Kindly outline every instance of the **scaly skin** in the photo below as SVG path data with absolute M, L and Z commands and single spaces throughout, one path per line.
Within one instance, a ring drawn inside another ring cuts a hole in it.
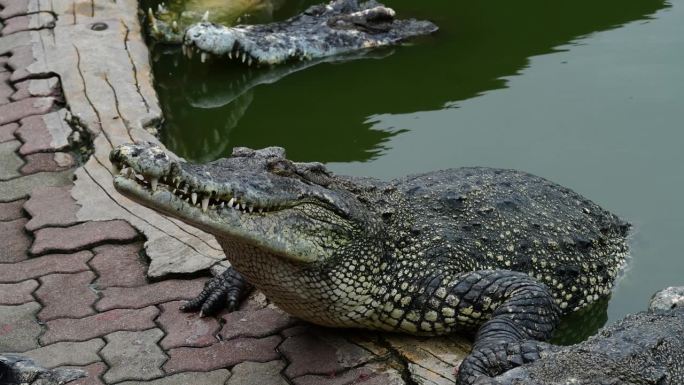
M 320 325 L 404 332 L 419 335 L 440 335 L 457 332 L 477 332 L 473 352 L 459 368 L 459 384 L 472 384 L 480 376 L 493 376 L 536 357 L 549 346 L 540 342 L 550 338 L 560 316 L 593 302 L 608 292 L 626 257 L 627 224 L 580 195 L 544 179 L 519 171 L 484 168 L 462 168 L 431 172 L 389 181 L 333 175 L 319 163 L 298 163 L 287 160 L 283 150 L 275 147 L 259 150 L 235 148 L 233 156 L 202 165 L 177 162 L 157 146 L 142 143 L 119 146 L 109 157 L 122 171 L 113 181 L 119 192 L 147 206 L 214 234 L 233 266 L 218 281 L 240 274 L 281 308 L 297 317 Z M 210 313 L 218 304 L 238 298 L 231 285 L 213 284 L 225 288 L 192 302 L 191 308 Z M 521 352 L 523 359 L 509 359 L 505 352 Z
M 328 4 L 313 6 L 296 16 L 284 21 L 261 25 L 244 25 L 232 27 L 206 22 L 196 24 L 188 28 L 184 37 L 184 50 L 188 55 L 199 50 L 202 62 L 213 56 L 219 56 L 219 60 L 233 60 L 250 65 L 274 65 L 293 61 L 312 60 L 339 55 L 352 54 L 374 48 L 396 45 L 412 37 L 430 34 L 439 29 L 432 22 L 410 19 L 400 20 L 395 18 L 395 11 L 373 0 L 359 4 L 357 0 L 334 0 Z

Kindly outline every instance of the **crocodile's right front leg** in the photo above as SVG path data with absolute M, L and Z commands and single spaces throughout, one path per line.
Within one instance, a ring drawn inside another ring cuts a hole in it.
M 200 317 L 207 315 L 213 315 L 225 307 L 229 311 L 234 311 L 239 307 L 243 299 L 249 294 L 253 287 L 241 274 L 231 267 L 221 274 L 207 281 L 201 293 L 195 298 L 182 305 L 180 309 L 188 312 L 200 310 Z

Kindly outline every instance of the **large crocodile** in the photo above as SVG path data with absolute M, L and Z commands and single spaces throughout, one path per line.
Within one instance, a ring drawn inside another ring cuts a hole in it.
M 353 53 L 373 48 L 395 45 L 412 37 L 434 33 L 438 27 L 431 22 L 412 19 L 396 19 L 394 10 L 372 0 L 359 4 L 358 0 L 334 0 L 328 4 L 314 5 L 298 15 L 284 21 L 260 25 L 244 25 L 232 27 L 206 22 L 195 24 L 188 28 L 184 37 L 184 51 L 189 54 L 199 50 L 203 62 L 209 57 L 216 55 L 223 60 L 232 60 L 252 65 L 273 65 L 291 61 L 319 59 L 330 56 Z
M 361 328 L 429 335 L 477 331 L 472 352 L 461 364 L 458 375 L 459 384 L 471 384 L 482 376 L 489 378 L 519 364 L 535 360 L 544 349 L 561 315 L 583 307 L 608 293 L 626 257 L 628 224 L 575 192 L 544 179 L 519 171 L 484 168 L 462 168 L 431 172 L 390 181 L 333 175 L 321 164 L 288 161 L 282 148 L 272 147 L 260 150 L 236 148 L 231 157 L 204 164 L 180 163 L 155 144 L 125 144 L 113 150 L 109 159 L 122 170 L 113 180 L 118 191 L 138 202 L 214 234 L 232 265 L 224 274 L 210 281 L 198 298 L 187 303 L 183 309 L 210 314 L 225 306 L 234 310 L 252 284 L 285 311 L 309 322 L 327 326 Z

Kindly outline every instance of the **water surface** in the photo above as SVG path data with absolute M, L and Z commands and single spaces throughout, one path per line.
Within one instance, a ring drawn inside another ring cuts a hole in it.
M 386 2 L 403 15 L 429 19 L 440 25 L 441 32 L 403 47 L 374 52 L 361 60 L 320 64 L 307 68 L 248 69 L 215 60 L 205 65 L 183 58 L 177 48 L 157 47 L 154 51 L 157 86 L 166 118 L 162 139 L 174 151 L 192 161 L 205 161 L 228 155 L 234 146 L 261 147 L 275 145 L 285 147 L 293 160 L 325 162 L 337 173 L 386 178 L 443 168 L 478 165 L 526 170 L 570 187 L 633 223 L 632 257 L 607 306 L 598 306 L 590 316 L 599 324 L 644 309 L 652 292 L 667 285 L 684 285 L 684 207 L 681 203 L 684 189 L 684 0 L 608 0 L 436 1 L 395 0 Z M 291 2 L 275 16 L 280 19 L 313 2 Z M 587 330 L 586 319 L 573 318 L 564 326 L 576 330 Z

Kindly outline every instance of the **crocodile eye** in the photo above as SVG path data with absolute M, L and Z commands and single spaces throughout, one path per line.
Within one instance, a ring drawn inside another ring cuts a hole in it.
M 278 159 L 273 161 L 269 162 L 268 166 L 268 170 L 273 173 L 277 175 L 286 176 L 292 175 L 295 171 L 293 166 L 291 162 L 287 160 L 283 159 Z

